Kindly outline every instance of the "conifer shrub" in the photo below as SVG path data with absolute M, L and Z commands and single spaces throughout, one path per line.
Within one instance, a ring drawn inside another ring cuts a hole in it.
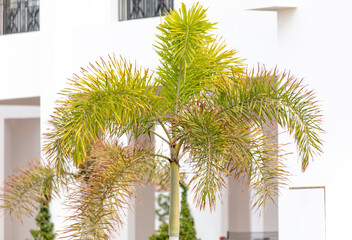
M 187 200 L 187 193 L 188 189 L 186 185 L 182 183 L 180 183 L 182 190 L 181 206 L 180 219 L 180 239 L 185 240 L 201 240 L 196 238 L 196 231 L 194 225 L 194 220 L 191 214 Z M 164 216 L 165 209 L 169 209 L 169 205 L 165 206 L 166 201 L 162 201 L 168 197 L 164 195 L 159 195 L 158 200 L 158 204 L 161 208 L 156 211 L 156 215 L 157 214 L 160 220 L 164 220 L 163 222 L 153 235 L 149 237 L 149 240 L 168 240 L 169 238 L 168 232 L 169 224 L 165 220 L 165 214 Z
M 159 194 L 157 198 L 157 203 L 159 207 L 160 208 L 156 210 L 156 214 L 158 218 L 159 221 L 163 223 L 164 222 L 168 222 L 169 212 L 170 205 L 169 207 L 170 198 L 168 195 L 164 194 Z
M 51 216 L 49 210 L 49 204 L 46 202 L 42 202 L 40 206 L 40 210 L 37 216 L 36 217 L 36 224 L 38 228 L 39 226 L 39 230 L 30 230 L 30 232 L 34 240 L 54 240 L 56 235 L 54 232 L 54 224 L 50 221 Z
M 181 204 L 180 223 L 180 239 L 185 240 L 198 240 L 196 237 L 196 231 L 194 225 L 194 220 L 191 214 L 191 213 L 187 200 L 187 193 L 188 189 L 186 185 L 182 183 L 180 185 L 183 191 L 182 192 Z

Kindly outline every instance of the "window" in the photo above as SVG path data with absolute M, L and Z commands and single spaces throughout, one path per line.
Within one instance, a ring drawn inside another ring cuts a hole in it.
M 173 0 L 119 0 L 119 21 L 135 19 L 152 17 L 161 16 L 165 15 L 166 12 L 173 8 Z
M 280 235 L 280 239 L 291 240 L 319 240 L 326 239 L 325 228 L 326 211 L 325 194 L 325 186 L 313 186 L 309 187 L 290 187 L 287 197 L 287 201 L 285 204 L 285 211 L 280 222 L 282 231 L 282 235 Z
M 0 0 L 0 20 L 1 24 L 0 33 L 3 34 L 10 34 L 15 33 L 35 31 L 39 31 L 40 27 L 39 22 L 39 0 Z

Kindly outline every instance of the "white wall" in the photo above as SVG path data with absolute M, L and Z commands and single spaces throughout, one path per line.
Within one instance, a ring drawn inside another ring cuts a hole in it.
M 25 166 L 27 160 L 34 158 L 39 158 L 40 144 L 40 138 L 39 107 L 0 106 L 0 180 L 1 178 L 0 188 L 3 188 L 3 181 L 13 169 Z M 4 216 L 0 210 L 0 240 L 15 239 L 25 239 L 25 235 L 29 236 L 29 229 L 35 226 L 33 218 L 24 218 L 24 227 L 20 225 L 17 219 L 13 218 L 13 220 L 10 219 L 8 215 Z M 10 224 L 11 220 L 13 223 Z
M 23 119 L 5 119 L 5 177 L 11 174 L 14 169 L 22 168 L 26 166 L 26 162 L 35 159 L 33 158 L 39 159 L 40 155 L 40 122 L 39 118 L 27 118 Z M 23 217 L 23 223 L 19 222 L 16 218 L 12 217 L 7 213 L 5 216 L 5 235 L 4 239 L 25 239 L 31 237 L 29 229 L 37 229 L 35 222 L 34 217 Z
M 315 89 L 323 111 L 324 119 L 323 127 L 326 132 L 324 136 L 324 154 L 315 159 L 305 174 L 299 173 L 298 168 L 292 168 L 294 172 L 290 186 L 326 186 L 326 207 L 327 221 L 326 230 L 327 234 L 326 239 L 343 239 L 350 235 L 350 223 L 352 194 L 349 190 L 352 165 L 350 150 L 350 139 L 352 132 L 352 128 L 348 121 L 352 115 L 348 108 L 351 101 L 350 92 L 352 85 L 350 78 L 350 70 L 352 49 L 351 45 L 352 37 L 350 26 L 352 19 L 350 12 L 352 5 L 350 1 L 340 0 L 335 1 L 321 0 L 312 0 L 308 1 L 300 1 L 296 10 L 278 11 L 278 36 L 279 62 L 281 67 L 289 69 L 300 78 L 304 77 L 310 88 Z M 282 221 L 289 217 L 288 210 L 280 206 L 281 212 L 280 216 Z M 296 162 L 297 156 L 291 158 L 292 163 Z
M 39 53 L 40 47 L 40 32 L 32 32 L 24 34 L 18 34 L 0 35 L 0 81 L 1 85 L 0 90 L 0 99 L 20 98 L 38 96 L 40 95 L 40 57 Z
M 291 240 L 301 239 L 302 240 L 324 240 L 326 231 L 325 230 L 326 224 L 325 213 L 326 209 L 325 198 L 325 189 L 322 187 L 303 187 L 301 188 L 290 188 L 287 193 L 280 198 L 280 206 L 287 211 L 284 219 L 280 225 L 280 239 Z
M 135 236 L 135 240 L 142 240 L 146 239 L 154 233 L 155 227 L 155 192 L 154 188 L 149 186 L 147 187 L 140 187 L 142 186 L 136 188 L 137 195 L 137 199 L 135 202 L 134 220 Z

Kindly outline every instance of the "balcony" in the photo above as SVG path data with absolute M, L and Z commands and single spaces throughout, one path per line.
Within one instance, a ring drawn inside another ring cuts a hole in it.
M 40 5 L 40 0 L 0 0 L 0 34 L 9 34 L 27 32 L 35 31 L 39 31 L 40 27 L 39 15 Z
M 278 232 L 228 232 L 227 236 L 227 240 L 278 240 Z
M 170 8 L 173 9 L 173 0 L 119 0 L 119 20 L 121 21 L 135 19 L 146 18 L 153 17 L 164 16 L 167 11 L 169 11 Z
M 249 10 L 266 11 L 278 11 L 288 9 L 294 9 L 298 7 L 298 0 L 246 0 L 245 3 L 245 9 Z

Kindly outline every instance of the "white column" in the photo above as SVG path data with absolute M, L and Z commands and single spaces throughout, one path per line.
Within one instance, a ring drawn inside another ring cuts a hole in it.
M 0 188 L 3 188 L 3 184 L 5 180 L 5 178 L 8 173 L 5 173 L 5 155 L 10 156 L 8 151 L 5 151 L 5 146 L 10 147 L 11 142 L 5 142 L 11 140 L 10 137 L 6 139 L 5 128 L 5 119 L 22 119 L 29 118 L 27 119 L 35 118 L 39 118 L 39 106 L 0 106 Z M 5 216 L 0 209 L 0 240 L 6 240 L 10 238 L 5 238 Z M 28 159 L 32 158 L 28 155 Z M 13 219 L 14 222 L 18 220 Z M 21 149 L 21 147 L 18 148 Z M 39 132 L 39 127 L 38 130 Z
M 136 200 L 135 213 L 135 240 L 145 240 L 149 238 L 149 236 L 153 234 L 155 230 L 155 192 L 154 187 L 147 186 L 143 187 L 144 186 L 140 186 L 136 188 L 137 194 L 138 199 Z
M 0 35 L 4 34 L 3 33 L 3 11 L 4 7 L 3 4 L 3 0 L 0 0 Z
M 4 178 L 4 171 L 5 167 L 4 160 L 5 157 L 4 141 L 5 136 L 4 131 L 4 120 L 0 115 L 0 189 L 3 189 L 4 185 L 3 186 Z M 4 237 L 4 214 L 3 210 L 0 209 L 0 240 L 5 240 Z
M 155 192 L 154 187 L 146 186 L 136 186 L 137 199 L 135 200 L 134 215 L 129 214 L 128 219 L 129 236 L 129 240 L 144 240 L 149 238 L 149 236 L 153 234 L 155 230 Z M 142 135 L 136 139 L 132 137 L 128 145 L 133 145 L 135 144 L 146 147 L 152 147 L 155 143 L 154 135 L 151 135 L 151 139 L 148 135 Z

